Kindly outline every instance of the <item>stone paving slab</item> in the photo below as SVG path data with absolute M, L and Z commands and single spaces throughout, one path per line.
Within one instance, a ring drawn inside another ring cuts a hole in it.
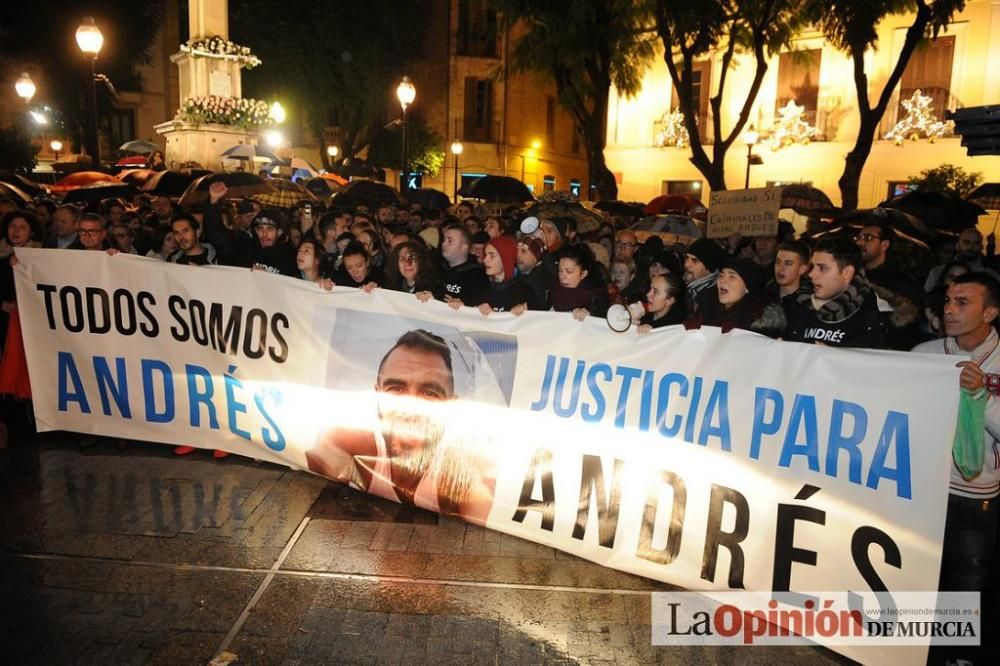
M 339 487 L 305 473 L 234 457 L 214 462 L 206 451 L 178 459 L 168 447 L 137 443 L 121 454 L 108 442 L 82 452 L 75 447 L 75 436 L 51 436 L 35 447 L 0 453 L 0 642 L 4 664 L 205 664 L 223 644 L 245 664 L 559 664 L 836 663 L 833 653 L 806 649 L 761 650 L 661 649 L 650 646 L 650 591 L 674 589 L 661 583 L 618 572 L 536 544 Z

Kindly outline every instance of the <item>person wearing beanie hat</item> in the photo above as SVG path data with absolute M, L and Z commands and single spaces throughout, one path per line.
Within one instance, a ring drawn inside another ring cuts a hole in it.
M 506 282 L 512 280 L 516 277 L 517 243 L 512 237 L 497 236 L 484 245 L 483 264 L 487 277 L 493 282 Z
M 771 337 L 783 336 L 786 325 L 784 310 L 779 303 L 763 289 L 763 281 L 756 265 L 751 259 L 729 258 L 723 264 L 718 274 L 716 289 L 702 294 L 714 293 L 714 299 L 704 299 L 701 307 L 695 315 L 684 324 L 689 328 L 696 328 L 702 325 L 719 326 L 724 333 L 736 328 L 750 330 Z
M 706 239 L 698 239 L 689 246 L 685 255 L 683 276 L 688 289 L 688 301 L 693 310 L 697 311 L 702 306 L 702 300 L 712 301 L 715 297 L 714 292 L 718 271 L 726 257 L 726 253 L 716 242 Z M 702 294 L 706 295 L 699 299 Z
M 519 246 L 523 245 L 526 251 L 531 253 L 534 258 L 534 265 L 541 260 L 545 250 L 545 245 L 540 239 L 528 236 L 523 238 L 518 241 Z M 525 272 L 519 262 L 518 268 L 524 272 Z
M 567 224 L 565 219 L 561 217 L 554 217 L 540 219 L 539 227 L 548 250 L 552 252 L 557 250 L 567 242 Z
M 551 277 L 541 263 L 545 254 L 545 245 L 540 239 L 526 235 L 519 240 L 517 246 L 517 268 L 520 275 L 520 279 L 532 289 L 537 303 L 541 304 L 547 302 L 549 285 L 551 281 Z
M 509 311 L 516 315 L 522 314 L 526 309 L 537 309 L 537 304 L 533 290 L 523 281 L 518 278 L 516 270 L 518 244 L 516 240 L 507 236 L 498 236 L 485 244 L 483 252 L 483 265 L 491 286 L 487 300 L 479 305 L 480 312 L 485 316 L 493 312 Z

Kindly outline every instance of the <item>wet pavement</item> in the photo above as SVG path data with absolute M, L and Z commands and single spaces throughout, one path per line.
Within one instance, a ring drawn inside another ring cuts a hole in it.
M 818 648 L 655 648 L 650 645 L 650 593 L 674 588 L 593 564 L 546 547 L 352 491 L 306 473 L 233 456 L 216 462 L 206 450 L 179 459 L 165 446 L 132 442 L 123 450 L 110 439 L 81 450 L 78 435 L 60 433 L 19 441 L 0 453 L 0 644 L 5 664 L 204 664 L 229 652 L 242 664 L 558 664 L 733 663 L 743 664 L 844 663 L 837 655 Z

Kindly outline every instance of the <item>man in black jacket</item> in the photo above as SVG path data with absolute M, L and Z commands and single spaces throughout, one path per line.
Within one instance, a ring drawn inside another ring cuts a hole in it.
M 470 256 L 471 235 L 466 227 L 459 223 L 448 224 L 444 229 L 441 245 L 441 276 L 445 286 L 445 301 L 457 308 L 461 304 L 474 307 L 485 301 L 489 291 L 489 283 L 482 266 Z
M 802 294 L 787 310 L 788 326 L 785 339 L 793 341 L 818 343 L 830 346 L 882 349 L 886 347 L 886 330 L 879 309 L 876 295 L 861 276 L 862 256 L 860 248 L 852 241 L 841 238 L 829 238 L 819 242 L 812 253 L 812 269 L 809 276 L 813 284 L 813 294 Z
M 220 202 L 225 198 L 228 190 L 223 182 L 214 182 L 209 189 L 209 206 L 205 209 L 203 238 L 216 249 L 219 262 L 224 265 L 247 267 L 299 278 L 296 260 L 296 251 L 287 241 L 287 236 L 275 212 L 260 211 L 251 223 L 252 232 L 235 224 L 233 229 L 226 228 L 222 221 Z

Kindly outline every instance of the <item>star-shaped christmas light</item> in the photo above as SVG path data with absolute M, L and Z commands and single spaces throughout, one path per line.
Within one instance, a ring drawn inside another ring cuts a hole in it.
M 768 142 L 774 151 L 796 143 L 808 144 L 818 131 L 803 118 L 805 107 L 797 104 L 791 98 L 778 112 L 779 118 L 775 120 Z
M 690 143 L 690 137 L 684 123 L 684 117 L 682 112 L 678 109 L 673 111 L 667 111 L 662 115 L 658 124 L 663 128 L 655 134 L 655 146 L 686 148 Z
M 895 125 L 883 138 L 894 141 L 897 146 L 901 146 L 906 139 L 917 140 L 922 136 L 926 138 L 933 144 L 939 138 L 953 133 L 955 124 L 951 121 L 941 122 L 933 114 L 931 108 L 933 100 L 930 96 L 923 95 L 918 88 L 909 99 L 902 102 L 907 115 Z

